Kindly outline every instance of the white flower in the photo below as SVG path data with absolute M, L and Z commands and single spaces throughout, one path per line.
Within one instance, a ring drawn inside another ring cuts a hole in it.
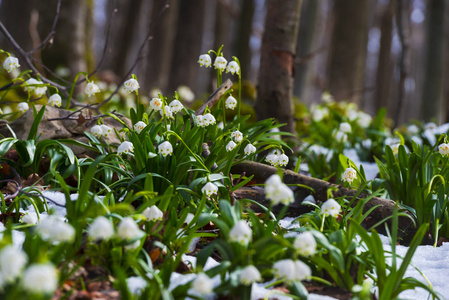
M 54 94 L 49 98 L 48 102 L 50 105 L 60 107 L 62 103 L 62 100 L 60 95 L 58 94 Z
M 449 144 L 445 143 L 443 143 L 439 145 L 439 153 L 443 156 L 449 156 Z
M 151 207 L 147 207 L 142 213 L 148 220 L 153 221 L 162 220 L 163 218 L 163 213 L 157 206 L 153 205 Z
M 147 281 L 143 278 L 140 276 L 132 276 L 126 279 L 126 283 L 128 287 L 129 290 L 133 296 L 140 296 L 145 288 L 147 287 Z
M 92 81 L 87 84 L 85 88 L 85 92 L 89 97 L 95 94 L 96 93 L 100 92 L 100 90 L 98 86 Z
M 240 283 L 244 285 L 248 286 L 255 282 L 263 280 L 259 271 L 255 266 L 251 265 L 249 265 L 242 270 L 240 271 L 239 278 Z
M 411 135 L 415 135 L 419 133 L 419 127 L 417 125 L 413 124 L 407 127 L 407 133 Z
M 214 184 L 211 182 L 207 182 L 203 187 L 201 191 L 203 192 L 201 193 L 208 195 L 206 196 L 210 196 L 214 194 L 217 194 L 218 190 L 218 187 Z
M 0 107 L 0 114 L 3 114 L 3 111 Z
M 240 244 L 244 246 L 248 244 L 252 239 L 252 231 L 251 229 L 245 221 L 241 220 L 239 220 L 232 228 L 229 233 L 229 239 L 231 242 L 235 242 Z
M 226 151 L 230 152 L 231 151 L 238 145 L 233 141 L 230 141 L 226 146 Z
M 140 134 L 140 132 L 148 125 L 145 122 L 141 121 L 137 122 L 134 126 L 133 125 L 134 131 L 136 131 L 136 133 Z
M 159 153 L 163 155 L 165 158 L 167 155 L 171 155 L 173 152 L 173 148 L 170 142 L 166 141 L 162 143 L 158 146 Z
M 293 244 L 294 247 L 300 255 L 307 256 L 313 255 L 316 251 L 316 242 L 314 237 L 312 233 L 308 231 L 305 231 L 296 236 L 296 237 Z
M 56 289 L 58 285 L 58 276 L 56 268 L 51 264 L 31 264 L 25 271 L 23 275 L 22 284 L 24 289 L 31 293 L 38 294 L 49 294 L 53 293 Z
M 0 252 L 0 277 L 4 283 L 12 283 L 15 279 L 21 275 L 22 271 L 25 266 L 27 261 L 27 257 L 26 253 L 12 245 L 6 245 Z
M 226 67 L 227 61 L 224 57 L 220 56 L 219 56 L 215 59 L 214 63 L 214 67 L 222 72 L 224 71 Z
M 226 73 L 231 72 L 232 74 L 236 73 L 239 74 L 240 67 L 239 66 L 237 62 L 235 61 L 233 61 L 229 63 L 226 69 Z
M 37 224 L 38 222 L 38 218 L 36 214 L 34 213 L 29 214 L 28 212 L 24 214 L 21 219 L 21 222 L 27 224 Z
M 103 135 L 103 131 L 100 125 L 93 125 L 91 129 L 91 133 L 94 134 L 95 137 L 101 137 Z
M 192 281 L 191 288 L 192 292 L 199 295 L 204 296 L 210 295 L 213 291 L 213 283 L 212 279 L 207 276 L 207 275 L 203 273 L 199 273 L 197 277 Z
M 133 219 L 129 217 L 125 217 L 120 223 L 118 226 L 117 231 L 117 236 L 125 240 L 131 240 L 141 238 L 145 233 L 139 229 L 138 225 L 136 223 Z
M 255 153 L 257 149 L 256 148 L 256 147 L 251 144 L 248 144 L 244 149 L 244 151 L 245 155 L 249 155 Z
M 175 99 L 171 102 L 170 102 L 169 106 L 172 112 L 175 114 L 182 110 L 184 107 L 180 101 Z
M 107 218 L 103 216 L 98 216 L 93 222 L 90 226 L 88 230 L 88 234 L 89 238 L 95 241 L 100 240 L 107 240 L 111 238 L 114 234 L 114 227 L 111 221 Z
M 284 259 L 276 262 L 273 266 L 273 273 L 277 278 L 286 280 L 287 282 L 300 281 L 311 277 L 311 269 L 303 262 L 298 260 L 294 261 L 290 259 Z
M 226 99 L 225 103 L 225 107 L 229 109 L 234 110 L 237 104 L 237 100 L 232 96 L 230 96 Z
M 322 204 L 321 209 L 321 214 L 324 214 L 325 216 L 329 216 L 337 217 L 340 211 L 341 206 L 340 205 L 338 202 L 333 199 L 329 199 L 324 203 Z
M 335 134 L 335 139 L 340 142 L 346 142 L 348 137 L 347 134 L 341 131 L 337 131 Z
M 188 213 L 184 222 L 185 224 L 189 224 L 193 219 L 194 218 L 194 214 L 190 213 Z
M 138 90 L 140 87 L 140 86 L 137 80 L 132 78 L 124 82 L 124 86 L 125 90 L 131 93 Z
M 287 165 L 289 160 L 288 156 L 284 154 L 280 154 L 277 158 L 277 161 L 276 162 L 278 166 L 285 166 Z
M 391 145 L 391 149 L 394 155 L 397 155 L 399 151 L 399 146 L 401 145 L 400 143 L 396 143 L 396 144 Z
M 29 78 L 25 83 L 25 90 L 33 92 L 33 93 L 36 97 L 40 97 L 45 94 L 46 90 L 47 92 L 47 88 L 46 86 L 42 86 L 38 87 L 33 85 L 41 85 L 44 83 L 41 81 L 37 80 L 33 78 Z
M 41 221 L 35 228 L 36 232 L 45 240 L 56 243 L 63 242 L 68 242 L 68 243 L 73 241 L 75 237 L 75 229 L 69 224 L 65 222 L 54 216 L 49 216 Z
M 358 125 L 363 128 L 367 128 L 370 124 L 372 120 L 372 117 L 368 114 L 364 112 L 358 112 L 357 115 L 358 115 L 357 122 Z
M 3 68 L 9 73 L 15 69 L 19 67 L 20 67 L 18 59 L 14 57 L 10 56 L 6 58 L 3 64 Z
M 111 132 L 112 134 L 112 128 L 106 125 L 102 124 L 103 125 L 100 125 L 102 132 L 102 136 L 107 137 L 108 137 Z
M 162 91 L 161 90 L 157 88 L 153 88 L 150 92 L 151 93 L 149 93 L 152 98 L 157 98 L 159 94 L 162 94 Z
M 243 139 L 243 134 L 239 131 L 237 130 L 231 133 L 231 137 L 235 140 L 236 143 L 240 143 Z
M 296 277 L 295 280 L 299 281 L 303 280 L 307 280 L 311 278 L 312 274 L 311 270 L 309 266 L 303 262 L 299 260 L 296 260 L 295 263 L 295 273 Z
M 349 123 L 345 122 L 344 122 L 339 125 L 339 131 L 343 132 L 344 133 L 350 133 L 351 131 L 351 125 Z
M 200 127 L 205 127 L 205 123 L 204 118 L 202 115 L 197 115 L 199 116 L 195 116 L 195 121 L 197 126 Z
M 272 205 L 276 205 L 280 203 L 287 205 L 294 202 L 294 196 L 293 192 L 289 187 L 282 183 L 281 179 L 278 174 L 273 174 L 266 180 L 265 185 L 265 193 L 267 199 L 271 200 Z
M 22 102 L 18 104 L 17 107 L 19 111 L 23 113 L 27 111 L 29 108 L 29 107 L 28 103 L 24 102 Z
M 206 54 L 202 54 L 204 55 L 200 55 L 199 58 L 198 62 L 200 65 L 201 66 L 210 67 L 212 63 L 212 61 L 210 55 Z
M 162 110 L 162 107 L 159 111 L 162 118 L 164 116 L 169 119 L 172 118 L 173 118 L 173 114 L 171 109 L 170 106 L 166 105 Z
M 216 123 L 216 119 L 215 118 L 211 113 L 206 113 L 208 114 L 203 115 L 203 121 L 206 127 L 207 126 L 212 125 Z
M 345 170 L 345 171 L 342 178 L 342 181 L 346 181 L 346 182 L 350 183 L 357 178 L 357 175 L 356 170 L 351 167 L 350 167 Z
M 154 110 L 158 111 L 162 109 L 162 105 L 163 103 L 161 99 L 157 98 L 153 98 L 150 102 L 150 107 Z
M 179 98 L 184 101 L 190 103 L 195 99 L 195 95 L 189 87 L 182 85 L 184 86 L 179 86 L 177 91 L 178 91 Z M 210 67 L 210 64 L 209 65 Z
M 118 148 L 117 150 L 117 154 L 128 154 L 132 152 L 133 152 L 134 147 L 132 143 L 128 141 L 124 141 Z
M 324 94 L 323 92 L 321 98 L 323 102 L 328 103 L 333 102 L 334 100 L 333 96 L 328 92 L 324 92 Z
M 268 162 L 273 166 L 285 166 L 288 164 L 289 160 L 288 156 L 282 153 L 281 152 L 279 149 L 276 149 L 266 156 L 265 160 Z

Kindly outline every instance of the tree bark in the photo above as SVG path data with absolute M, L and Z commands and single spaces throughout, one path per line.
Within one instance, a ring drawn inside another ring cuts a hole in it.
M 265 24 L 265 30 L 262 43 L 261 56 L 258 85 L 258 96 L 255 108 L 259 120 L 272 117 L 277 119 L 280 123 L 288 123 L 280 129 L 288 132 L 295 133 L 294 113 L 292 97 L 294 69 L 294 60 L 296 51 L 301 5 L 302 0 L 286 0 L 280 1 L 272 0 L 268 0 L 267 5 L 267 14 Z
M 367 52 L 368 30 L 368 16 L 369 0 L 336 0 L 334 4 L 334 16 L 335 20 L 332 39 L 331 50 L 329 55 L 328 76 L 327 85 L 328 89 L 337 101 L 344 100 L 348 100 L 360 106 L 363 93 L 365 68 L 365 64 Z
M 240 62 L 241 68 L 241 74 L 243 79 L 250 79 L 251 65 L 251 57 L 252 57 L 250 45 L 250 40 L 252 32 L 252 26 L 255 7 L 254 0 L 242 0 L 242 6 L 240 14 L 239 27 L 237 35 L 235 51 L 236 55 Z

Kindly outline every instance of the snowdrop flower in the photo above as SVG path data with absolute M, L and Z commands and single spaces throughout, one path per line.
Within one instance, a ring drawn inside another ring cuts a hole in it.
M 163 155 L 165 158 L 167 155 L 171 155 L 173 152 L 173 148 L 170 142 L 166 141 L 164 142 L 158 146 L 159 153 Z
M 62 100 L 59 94 L 54 94 L 49 98 L 48 102 L 50 105 L 60 107 L 62 103 Z
M 38 218 L 36 214 L 34 213 L 29 214 L 28 212 L 24 214 L 21 219 L 21 222 L 27 224 L 37 224 L 38 222 Z
M 335 135 L 335 139 L 340 142 L 346 142 L 348 138 L 347 134 L 341 131 L 337 131 Z
M 197 277 L 192 281 L 191 287 L 191 291 L 196 294 L 198 294 L 202 296 L 206 296 L 211 294 L 213 291 L 213 283 L 212 279 L 208 277 L 205 273 L 199 273 Z
M 169 119 L 172 118 L 173 118 L 173 114 L 171 109 L 170 106 L 166 105 L 164 108 L 159 110 L 161 117 L 165 117 L 164 116 Z
M 449 144 L 445 143 L 443 143 L 439 145 L 439 153 L 443 156 L 449 156 Z
M 182 85 L 184 86 L 178 86 L 178 94 L 181 100 L 190 103 L 195 99 L 195 96 L 191 89 L 187 86 Z M 209 65 L 210 67 L 210 62 Z
M 363 128 L 366 128 L 371 124 L 372 118 L 370 115 L 364 112 L 358 112 L 357 114 L 358 116 L 357 121 L 356 121 L 359 126 Z
M 225 107 L 229 109 L 234 110 L 237 104 L 237 100 L 232 96 L 230 96 L 226 99 L 225 103 Z
M 417 125 L 413 124 L 407 127 L 407 133 L 411 135 L 415 135 L 419 133 L 419 127 Z
M 211 195 L 219 193 L 218 192 L 218 187 L 214 184 L 211 182 L 207 182 L 203 187 L 201 191 L 202 191 L 203 194 L 205 194 L 210 197 Z
M 251 265 L 250 265 L 241 270 L 239 276 L 239 280 L 241 284 L 248 286 L 255 282 L 263 280 L 259 271 L 255 266 Z
M 201 127 L 205 127 L 205 123 L 204 118 L 202 115 L 199 115 L 195 117 L 195 121 L 197 126 Z
M 255 153 L 257 149 L 256 148 L 256 147 L 251 144 L 248 144 L 244 149 L 244 151 L 245 155 L 249 155 Z
M 285 166 L 288 164 L 289 160 L 288 156 L 282 153 L 281 152 L 279 149 L 276 149 L 266 156 L 265 160 L 268 162 L 273 166 Z
M 312 119 L 316 122 L 320 122 L 324 117 L 325 116 L 323 110 L 321 109 L 316 109 L 312 111 Z
M 162 105 L 163 103 L 161 99 L 159 98 L 153 98 L 150 102 L 150 107 L 154 110 L 158 111 L 162 109 Z
M 137 297 L 141 295 L 143 291 L 147 286 L 147 281 L 143 278 L 140 276 L 132 276 L 126 279 L 126 281 L 127 285 L 129 290 L 133 296 Z
M 102 129 L 100 125 L 94 125 L 91 129 L 91 133 L 94 134 L 95 137 L 100 137 L 104 134 L 103 133 Z
M 234 142 L 232 141 L 230 141 L 226 146 L 226 151 L 230 152 L 231 151 L 238 145 Z
M 128 154 L 132 152 L 133 152 L 134 147 L 132 143 L 128 141 L 125 141 L 119 146 L 117 150 L 117 154 Z
M 92 81 L 87 84 L 85 88 L 85 92 L 89 97 L 99 92 L 100 92 L 100 90 L 98 86 Z
M 112 128 L 106 125 L 102 124 L 103 125 L 100 125 L 102 132 L 102 136 L 107 137 L 112 133 Z
M 326 217 L 330 215 L 330 216 L 337 217 L 340 211 L 341 207 L 339 203 L 333 199 L 329 199 L 324 203 L 322 204 L 321 209 L 321 214 L 324 214 Z
M 175 99 L 175 100 L 172 101 L 169 105 L 170 108 L 173 113 L 175 114 L 182 110 L 184 107 L 180 101 Z
M 117 230 L 117 234 L 121 239 L 126 240 L 131 240 L 141 238 L 145 233 L 139 229 L 138 225 L 136 223 L 133 219 L 129 217 L 124 217 L 118 226 Z
M 23 274 L 22 285 L 25 290 L 31 293 L 36 294 L 49 294 L 53 293 L 56 289 L 58 284 L 58 276 L 56 268 L 51 264 L 32 264 L 27 268 Z
M 231 133 L 231 137 L 235 140 L 236 143 L 240 143 L 243 139 L 243 134 L 238 130 L 235 131 Z
M 349 183 L 353 183 L 351 182 L 358 177 L 357 176 L 356 170 L 351 167 L 350 167 L 345 170 L 345 171 L 342 178 L 342 181 L 345 181 Z
M 239 220 L 232 228 L 229 233 L 229 239 L 231 242 L 235 242 L 240 244 L 244 246 L 248 244 L 251 241 L 252 237 L 252 233 L 251 229 L 245 221 L 241 220 Z
M 438 127 L 434 122 L 429 122 L 424 125 L 424 129 L 427 130 L 435 131 Z
M 228 64 L 226 69 L 226 73 L 231 72 L 231 74 L 237 73 L 238 74 L 239 74 L 240 68 L 237 62 L 235 61 L 233 61 Z
M 268 154 L 265 159 L 268 162 L 273 166 L 276 166 L 278 158 L 278 156 L 274 154 Z
M 124 82 L 124 87 L 127 92 L 131 93 L 138 90 L 140 87 L 140 86 L 137 80 L 133 78 L 130 79 Z
M 211 113 L 208 113 L 203 116 L 203 121 L 206 127 L 207 126 L 212 125 L 216 123 L 216 119 L 215 118 Z
M 22 102 L 18 104 L 17 107 L 19 111 L 23 113 L 27 111 L 29 108 L 29 107 L 28 103 L 24 102 Z
M 276 205 L 280 203 L 285 204 L 283 205 L 288 205 L 294 201 L 294 195 L 292 190 L 286 185 L 282 183 L 281 179 L 278 174 L 273 174 L 266 180 L 265 185 L 265 193 L 267 199 L 271 200 L 272 205 Z
M 293 244 L 294 247 L 300 255 L 304 256 L 308 256 L 313 255 L 316 251 L 316 242 L 314 237 L 312 233 L 308 231 L 304 231 L 306 232 L 301 233 L 298 235 L 296 237 Z
M 6 245 L 0 252 L 0 276 L 4 284 L 5 283 L 13 283 L 15 279 L 21 275 L 22 271 L 25 266 L 27 261 L 27 257 L 26 253 L 12 245 Z
M 281 166 L 285 166 L 287 165 L 289 160 L 288 156 L 284 154 L 280 154 L 277 158 L 277 162 L 276 160 L 277 165 L 283 167 Z
M 214 67 L 222 72 L 224 71 L 226 67 L 227 61 L 224 57 L 220 56 L 219 56 L 215 59 L 214 63 Z
M 210 55 L 206 54 L 202 54 L 204 55 L 200 55 L 199 58 L 198 63 L 201 65 L 199 66 L 211 67 L 212 61 Z
M 75 230 L 70 224 L 66 223 L 54 216 L 49 216 L 41 221 L 35 228 L 36 232 L 40 235 L 42 239 L 52 242 L 57 243 L 68 242 L 68 243 L 73 241 L 75 237 Z
M 99 240 L 107 240 L 111 238 L 114 234 L 114 227 L 111 221 L 107 218 L 103 216 L 98 216 L 93 222 L 90 226 L 88 230 L 88 233 L 89 239 L 96 241 Z
M 157 206 L 153 205 L 151 207 L 147 207 L 142 213 L 149 221 L 153 221 L 162 220 L 163 218 L 163 213 Z
M 14 57 L 10 56 L 6 58 L 3 64 L 3 68 L 9 73 L 15 69 L 19 67 L 20 67 L 18 59 Z
M 349 123 L 345 122 L 344 122 L 339 125 L 339 131 L 343 132 L 344 133 L 350 133 L 351 131 L 351 125 Z
M 139 133 L 148 125 L 145 122 L 141 121 L 138 122 L 133 126 L 134 130 L 137 134 L 141 134 Z
M 25 83 L 25 90 L 32 92 L 36 97 L 40 97 L 46 93 L 47 87 L 45 86 L 40 87 L 34 86 L 32 85 L 38 85 L 43 84 L 43 82 L 35 79 L 33 78 L 29 78 Z
M 298 260 L 294 261 L 290 259 L 284 259 L 277 262 L 273 265 L 273 272 L 276 278 L 287 280 L 287 282 L 300 281 L 311 277 L 311 269 L 303 262 Z

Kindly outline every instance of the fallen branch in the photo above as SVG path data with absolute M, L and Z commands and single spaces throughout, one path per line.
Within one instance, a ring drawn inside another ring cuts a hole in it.
M 211 94 L 207 100 L 195 111 L 195 115 L 200 115 L 204 114 L 206 107 L 212 108 L 219 100 L 232 86 L 232 81 L 229 79 L 227 79 L 215 92 Z

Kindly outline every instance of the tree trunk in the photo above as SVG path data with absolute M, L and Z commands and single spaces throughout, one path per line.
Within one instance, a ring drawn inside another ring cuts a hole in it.
M 435 118 L 438 122 L 445 119 L 443 115 L 442 90 L 444 59 L 445 17 L 445 0 L 427 0 L 427 29 L 425 59 L 425 72 L 422 95 L 421 104 L 422 119 L 427 122 Z
M 328 69 L 328 80 L 327 87 L 336 100 L 348 100 L 360 105 L 363 93 L 364 78 L 368 36 L 368 16 L 369 0 L 336 0 L 334 4 L 334 15 L 335 19 Z
M 179 13 L 177 30 L 174 48 L 174 55 L 172 61 L 169 85 L 169 93 L 171 94 L 181 85 L 185 85 L 193 89 L 195 88 L 197 75 L 199 66 L 197 62 L 201 51 L 203 27 L 204 22 L 205 0 L 197 0 L 195 1 L 183 0 L 178 1 L 179 9 Z
M 252 32 L 252 26 L 255 7 L 254 0 L 242 0 L 239 24 L 238 30 L 235 50 L 236 56 L 240 60 L 242 78 L 248 80 L 250 75 L 251 69 L 251 59 L 252 55 L 250 45 L 250 40 Z
M 288 123 L 280 129 L 288 132 L 295 133 L 294 114 L 292 97 L 294 68 L 294 60 L 296 51 L 301 5 L 301 0 L 286 0 L 280 1 L 272 0 L 268 0 L 267 7 L 267 13 L 265 25 L 265 30 L 262 43 L 260 69 L 258 83 L 258 96 L 255 108 L 259 120 L 272 117 L 277 119 L 280 123 Z

